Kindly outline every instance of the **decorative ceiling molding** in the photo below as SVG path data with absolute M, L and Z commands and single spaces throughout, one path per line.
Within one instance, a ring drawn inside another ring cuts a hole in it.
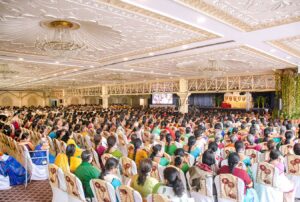
M 273 1 L 249 0 L 247 1 L 235 0 L 176 0 L 175 1 L 180 3 L 195 10 L 202 12 L 223 22 L 227 24 L 235 27 L 241 30 L 249 32 L 252 31 L 266 28 L 300 21 L 300 1 L 296 0 L 288 0 L 290 1 L 282 0 Z
M 268 43 L 284 51 L 285 51 L 294 56 L 300 58 L 300 35 L 296 36 L 290 37 L 287 38 L 270 41 L 266 42 Z

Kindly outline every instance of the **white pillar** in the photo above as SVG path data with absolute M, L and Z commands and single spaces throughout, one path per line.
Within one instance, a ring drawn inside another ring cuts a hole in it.
M 188 113 L 188 98 L 190 94 L 188 91 L 188 81 L 184 79 L 180 79 L 179 82 L 179 92 L 176 94 L 179 96 L 180 102 L 179 111 L 182 113 Z
M 109 104 L 108 98 L 109 98 L 108 92 L 107 91 L 107 87 L 106 86 L 102 86 L 102 107 L 104 108 L 108 108 Z

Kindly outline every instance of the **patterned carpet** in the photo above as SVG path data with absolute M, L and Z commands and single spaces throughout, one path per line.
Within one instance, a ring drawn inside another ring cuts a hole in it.
M 25 186 L 17 186 L 5 191 L 0 191 L 0 202 L 51 202 L 52 200 L 52 192 L 48 180 L 43 180 L 45 181 L 33 181 L 29 183 L 27 188 L 25 190 Z

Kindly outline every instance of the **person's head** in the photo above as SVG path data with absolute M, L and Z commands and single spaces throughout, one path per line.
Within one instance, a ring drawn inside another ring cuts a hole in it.
M 140 161 L 140 165 L 138 173 L 138 183 L 137 181 L 138 185 L 139 185 L 143 186 L 149 173 L 151 172 L 152 168 L 152 160 L 150 159 L 144 159 Z
M 252 145 L 255 143 L 255 139 L 254 135 L 250 134 L 248 134 L 247 136 L 247 140 L 251 146 Z
M 172 140 L 172 137 L 168 132 L 165 137 L 166 145 L 169 146 Z
M 230 135 L 229 139 L 230 137 L 230 142 L 233 143 L 235 143 L 238 139 L 238 137 L 234 134 Z
M 239 155 L 235 152 L 233 152 L 229 154 L 228 160 L 228 164 L 230 171 L 230 173 L 233 173 L 233 171 L 237 164 L 239 163 L 240 159 Z
M 179 156 L 183 157 L 185 154 L 185 152 L 183 148 L 177 148 L 174 153 L 175 156 Z
M 280 151 L 276 149 L 272 149 L 270 152 L 270 161 L 279 160 L 279 158 L 281 155 Z
M 188 150 L 189 154 L 190 153 L 192 148 L 196 143 L 196 138 L 194 136 L 190 136 L 188 139 L 188 143 L 187 144 L 189 149 Z
M 300 155 L 300 143 L 296 143 L 293 148 L 294 152 L 296 155 Z
M 104 171 L 102 173 L 100 178 L 103 179 L 104 179 L 105 176 L 110 173 L 111 174 L 117 174 L 118 167 L 119 161 L 115 158 L 112 157 L 107 159 L 104 167 Z
M 249 134 L 255 135 L 256 134 L 256 130 L 255 126 L 251 126 L 249 132 Z
M 293 132 L 291 131 L 286 131 L 285 134 L 285 139 L 286 137 L 285 144 L 290 144 L 293 137 Z
M 208 146 L 208 150 L 209 148 L 212 152 L 216 152 L 218 149 L 218 144 L 215 142 L 210 142 Z
M 93 159 L 92 156 L 91 152 L 87 150 L 86 150 L 82 152 L 81 156 L 82 162 L 86 162 L 91 163 Z
M 268 139 L 267 146 L 267 147 L 269 151 L 275 149 L 276 145 L 273 139 L 269 140 Z
M 3 132 L 6 136 L 10 136 L 12 132 L 11 127 L 9 125 L 5 125 L 3 128 Z
M 175 133 L 175 140 L 176 142 L 180 142 L 181 135 L 179 130 L 178 129 Z
M 102 138 L 100 134 L 96 134 L 94 137 L 94 141 L 95 145 L 96 148 L 95 149 L 99 146 L 97 145 L 100 145 L 102 140 Z
M 239 130 L 237 129 L 239 128 L 235 127 L 232 129 L 232 134 L 237 134 Z
M 135 138 L 133 142 L 134 148 L 134 154 L 133 158 L 135 161 L 136 157 L 136 154 L 138 150 L 142 145 L 142 142 L 140 138 L 136 138 L 136 140 Z
M 176 196 L 181 197 L 183 195 L 185 188 L 184 190 L 184 185 L 180 177 L 180 173 L 179 172 L 176 168 L 172 167 L 166 167 L 163 173 L 164 177 L 164 178 L 166 181 L 166 185 L 172 187 L 174 192 Z
M 111 148 L 115 146 L 116 144 L 116 137 L 112 135 L 108 137 L 107 139 L 107 143 L 108 147 L 107 150 L 109 152 Z
M 210 149 L 206 150 L 203 154 L 202 159 L 202 163 L 207 165 L 210 166 L 214 165 L 216 162 L 215 156 L 214 152 Z
M 152 152 L 150 156 L 150 157 L 153 161 L 154 157 L 157 157 L 155 156 L 161 157 L 163 154 L 162 145 L 158 144 L 154 145 L 152 148 Z
M 69 144 L 66 148 L 66 154 L 68 158 L 68 162 L 70 166 L 70 158 L 74 155 L 76 150 L 76 146 L 73 144 Z
M 234 145 L 235 147 L 235 149 L 237 153 L 241 153 L 245 151 L 245 147 L 243 142 L 239 140 L 237 141 L 236 141 Z
M 270 128 L 265 128 L 264 131 L 264 137 L 266 138 L 270 136 L 271 132 Z
M 190 127 L 186 127 L 186 134 L 192 133 L 191 132 L 191 128 Z
M 195 138 L 197 139 L 201 137 L 203 132 L 202 130 L 198 129 L 199 130 L 195 130 L 194 133 Z
M 25 132 L 21 135 L 21 136 L 20 140 L 27 141 L 31 140 L 30 139 L 30 137 L 29 133 Z

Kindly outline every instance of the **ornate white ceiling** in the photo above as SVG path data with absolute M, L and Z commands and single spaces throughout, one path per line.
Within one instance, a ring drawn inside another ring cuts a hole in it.
M 152 0 L 35 0 L 28 1 L 9 0 L 1 0 L 0 5 L 0 64 L 8 64 L 11 69 L 17 73 L 9 79 L 0 79 L 0 89 L 66 89 L 72 87 L 84 87 L 118 83 L 137 82 L 144 82 L 152 80 L 176 80 L 180 78 L 199 77 L 204 76 L 200 73 L 207 65 L 209 59 L 214 59 L 228 69 L 227 74 L 243 75 L 271 72 L 275 69 L 279 69 L 295 67 L 300 64 L 300 47 L 299 43 L 300 29 L 300 2 L 296 0 L 271 0 L 267 1 L 253 0 L 242 1 L 234 0 L 164 0 L 159 2 Z M 77 39 L 85 44 L 86 48 L 73 58 L 54 58 L 34 47 L 36 39 L 50 33 L 40 25 L 42 21 L 62 19 L 78 23 L 81 27 L 73 32 Z
M 205 13 L 242 30 L 249 31 L 285 24 L 300 21 L 300 1 L 298 0 L 233 0 L 175 0 L 187 6 Z

